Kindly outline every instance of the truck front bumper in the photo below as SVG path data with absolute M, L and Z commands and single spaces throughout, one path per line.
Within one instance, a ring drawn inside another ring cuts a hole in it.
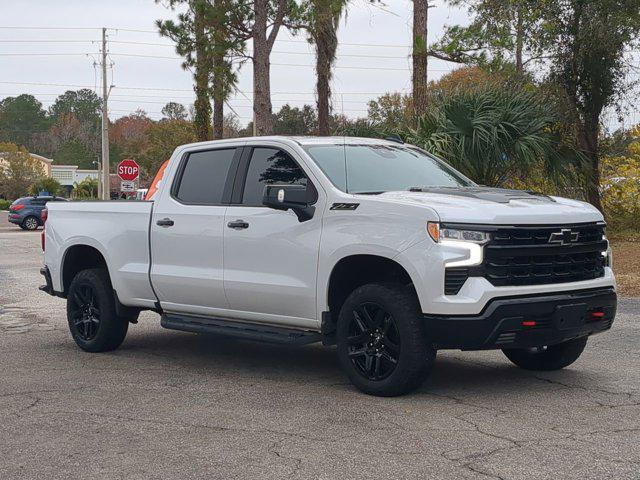
M 546 346 L 561 343 L 572 339 L 602 332 L 611 328 L 616 313 L 617 297 L 614 288 L 600 288 L 559 293 L 497 298 L 490 301 L 479 315 L 446 316 L 442 315 L 424 315 L 429 339 L 438 349 L 452 349 L 473 350 L 511 348 L 526 348 Z

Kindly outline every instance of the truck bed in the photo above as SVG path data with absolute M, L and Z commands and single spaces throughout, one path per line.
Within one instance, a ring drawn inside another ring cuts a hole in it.
M 45 262 L 51 273 L 53 286 L 56 291 L 63 291 L 63 274 L 60 267 L 63 256 L 75 245 L 87 245 L 99 251 L 105 260 L 108 267 L 113 286 L 121 302 L 126 305 L 153 306 L 156 299 L 149 281 L 150 252 L 149 247 L 149 223 L 154 202 L 136 201 L 86 201 L 84 202 L 52 202 L 47 205 L 49 213 L 45 231 L 46 239 Z

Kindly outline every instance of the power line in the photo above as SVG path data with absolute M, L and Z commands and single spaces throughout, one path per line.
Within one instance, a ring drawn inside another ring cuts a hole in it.
M 117 95 L 110 95 L 109 98 L 110 102 L 123 103 L 153 104 L 157 104 L 166 105 L 167 101 L 135 100 L 124 100 L 117 98 L 112 98 Z M 305 102 L 308 100 L 300 99 L 272 99 L 272 102 L 282 103 L 297 102 Z M 344 103 L 361 104 L 366 103 L 370 100 L 345 100 Z M 249 105 L 233 104 L 239 107 L 246 106 L 251 107 L 251 100 L 246 100 L 238 99 L 234 99 L 230 100 L 231 102 L 244 101 L 250 101 Z
M 400 71 L 404 72 L 411 71 L 411 68 L 385 67 L 348 66 L 336 65 L 332 68 L 341 69 L 370 70 L 377 71 Z M 110 55 L 117 57 L 155 58 L 177 60 L 181 59 L 178 57 L 174 57 L 139 54 L 129 54 L 125 53 L 111 52 Z M 301 64 L 279 63 L 271 62 L 270 66 L 299 67 L 315 68 L 315 65 L 311 64 Z M 449 69 L 431 69 L 432 72 L 447 72 L 452 71 Z
M 24 82 L 6 81 L 0 80 L 0 84 L 39 86 L 45 86 L 68 87 L 93 89 L 94 85 L 65 84 L 57 83 L 33 82 Z M 171 89 L 160 87 L 139 87 L 115 85 L 113 88 L 119 90 L 131 90 L 154 91 L 165 91 L 188 92 L 193 92 L 193 89 Z M 340 92 L 334 91 L 333 94 L 338 95 L 381 95 L 389 92 L 390 90 L 385 91 L 371 92 Z M 309 95 L 314 93 L 310 91 L 302 92 L 294 92 L 289 91 L 285 92 L 271 92 L 275 95 L 279 94 L 294 95 Z M 401 89 L 392 89 L 395 91 L 402 92 L 407 90 L 403 88 Z M 253 93 L 251 90 L 244 93 Z
M 0 53 L 0 56 L 17 56 L 21 57 L 26 56 L 85 56 L 96 55 L 96 53 Z
M 64 40 L 50 39 L 16 40 L 12 40 L 0 39 L 0 43 L 42 43 L 96 43 L 100 40 Z
M 67 87 L 82 88 L 86 88 L 93 89 L 93 86 L 89 85 L 67 84 L 54 83 L 34 82 L 22 82 L 4 81 L 0 81 L 1 84 L 21 85 L 40 86 L 48 86 Z
M 53 27 L 31 26 L 0 26 L 0 29 L 25 30 L 100 30 L 100 27 Z
M 10 26 L 0 26 L 0 29 L 31 30 L 94 30 L 96 31 L 101 30 L 101 27 L 32 27 Z M 392 48 L 411 48 L 411 45 L 407 44 L 387 44 L 367 43 L 345 42 L 339 42 L 340 45 L 349 46 L 358 46 Z M 159 31 L 123 28 L 107 27 L 107 30 L 138 33 L 145 33 L 159 35 Z M 308 44 L 308 41 L 304 40 L 282 39 L 277 38 L 275 42 L 287 43 Z

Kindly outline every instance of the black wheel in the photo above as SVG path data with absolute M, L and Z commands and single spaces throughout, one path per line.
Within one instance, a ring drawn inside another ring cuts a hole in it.
M 393 396 L 405 394 L 419 387 L 429 373 L 435 359 L 436 351 L 428 344 L 417 299 L 409 288 L 395 284 L 370 284 L 358 288 L 347 298 L 340 312 L 337 328 L 337 346 L 339 358 L 342 366 L 353 384 L 364 393 L 380 396 Z
M 126 335 L 128 327 L 128 320 L 116 316 L 114 296 L 108 274 L 104 269 L 90 269 L 79 272 L 73 280 L 70 286 L 67 299 L 67 315 L 70 331 L 74 340 L 79 347 L 86 351 L 93 352 L 100 352 L 113 350 L 120 346 Z
M 568 366 L 575 362 L 581 355 L 587 343 L 587 337 L 583 337 L 559 344 L 546 347 L 533 348 L 529 349 L 503 349 L 503 352 L 509 360 L 519 367 L 528 370 L 547 371 L 558 370 Z
M 37 218 L 33 216 L 27 216 L 23 221 L 21 225 L 23 229 L 28 230 L 35 230 L 39 227 L 39 222 Z

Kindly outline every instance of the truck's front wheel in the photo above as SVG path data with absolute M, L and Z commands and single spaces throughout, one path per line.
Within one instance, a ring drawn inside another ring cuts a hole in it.
M 357 288 L 345 301 L 340 312 L 337 328 L 337 348 L 341 364 L 353 384 L 364 393 L 381 396 L 393 396 L 405 394 L 419 387 L 429 373 L 435 359 L 436 352 L 428 343 L 415 294 L 409 288 L 395 284 L 369 284 Z
M 116 315 L 114 296 L 108 274 L 104 269 L 88 269 L 80 272 L 75 276 L 70 286 L 67 299 L 67 314 L 70 331 L 74 340 L 79 347 L 86 351 L 93 352 L 101 352 L 113 350 L 120 346 L 126 335 L 129 321 Z
M 572 364 L 580 357 L 587 343 L 587 337 L 579 338 L 555 345 L 544 347 L 529 349 L 503 349 L 503 352 L 509 360 L 519 367 L 526 370 L 545 371 L 559 370 Z

